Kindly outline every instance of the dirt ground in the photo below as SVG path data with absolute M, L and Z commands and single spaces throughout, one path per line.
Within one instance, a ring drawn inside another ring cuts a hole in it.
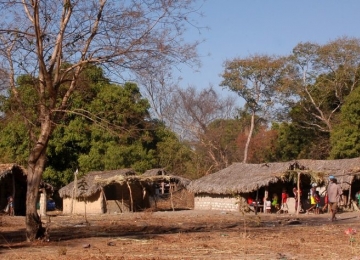
M 68 216 L 56 215 L 42 221 L 49 226 L 49 241 L 38 241 L 31 243 L 25 242 L 25 217 L 0 216 L 0 259 L 105 259 L 237 259 L 356 259 L 360 259 L 360 234 L 356 234 L 351 237 L 345 234 L 345 230 L 352 228 L 360 231 L 359 212 L 340 213 L 336 222 L 330 222 L 328 214 L 313 215 L 265 214 L 261 213 L 257 215 L 253 213 L 245 215 L 237 212 L 207 211 L 184 210 L 180 211 L 126 213 L 111 215 Z

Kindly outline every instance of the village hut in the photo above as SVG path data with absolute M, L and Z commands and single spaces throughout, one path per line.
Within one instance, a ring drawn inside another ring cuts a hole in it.
M 147 170 L 141 177 L 143 182 L 147 183 L 147 190 L 150 196 L 150 207 L 156 210 L 166 210 L 170 209 L 174 210 L 185 209 L 189 209 L 193 208 L 194 204 L 194 197 L 193 193 L 188 191 L 186 188 L 190 181 L 189 179 L 174 175 L 173 175 L 162 168 L 154 168 L 156 169 Z
M 13 196 L 14 210 L 14 215 L 25 215 L 26 209 L 26 197 L 27 183 L 26 172 L 24 168 L 16 164 L 0 164 L 0 206 L 1 210 L 5 209 L 7 204 L 7 199 L 9 196 Z
M 13 197 L 14 215 L 25 215 L 26 211 L 26 203 L 27 181 L 27 176 L 25 168 L 17 164 L 13 163 L 7 164 L 0 164 L 0 209 L 3 211 L 8 203 L 7 197 L 11 196 Z M 51 195 L 54 191 L 53 186 L 43 181 L 41 181 L 39 188 L 39 197 L 43 193 Z
M 190 199 L 183 194 L 183 189 L 191 181 L 185 178 L 170 175 L 162 169 L 155 169 L 148 171 L 142 175 L 136 175 L 132 169 L 120 169 L 122 170 L 101 171 L 91 172 L 69 184 L 59 190 L 59 194 L 63 201 L 63 214 L 81 214 L 88 213 L 92 214 L 115 213 L 134 211 L 141 211 L 149 208 L 160 209 L 170 208 L 174 209 L 186 205 L 186 207 L 193 205 L 193 198 Z M 163 182 L 165 187 L 169 184 L 170 189 L 164 189 L 164 194 L 156 196 L 156 187 Z M 168 197 L 167 204 L 163 203 L 157 203 L 160 197 Z
M 132 187 L 124 180 L 130 176 L 135 176 L 135 171 L 131 169 L 118 169 L 120 170 L 98 171 L 90 172 L 78 179 L 75 174 L 75 180 L 59 190 L 59 194 L 63 201 L 63 214 L 85 214 L 83 213 L 96 214 L 122 212 L 130 211 L 132 210 L 130 201 L 135 199 L 141 206 L 142 198 L 134 198 L 130 196 L 134 191 L 140 189 L 136 194 L 141 194 L 142 192 L 141 187 Z
M 258 199 L 261 209 L 264 198 L 271 198 L 272 194 L 277 194 L 279 198 L 284 188 L 291 197 L 292 195 L 291 191 L 293 187 L 299 186 L 305 199 L 312 183 L 316 183 L 320 186 L 326 186 L 328 176 L 333 175 L 337 178 L 345 193 L 349 191 L 353 185 L 353 181 L 360 174 L 360 157 L 354 159 L 332 160 L 302 160 L 278 163 L 251 164 L 241 163 L 235 163 L 224 169 L 191 182 L 188 186 L 188 190 L 195 193 L 194 209 L 208 209 L 234 211 L 238 211 L 243 209 L 243 205 L 250 196 L 254 199 Z

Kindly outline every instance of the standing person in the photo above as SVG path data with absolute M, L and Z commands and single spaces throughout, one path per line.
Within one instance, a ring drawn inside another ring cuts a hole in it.
M 360 191 L 358 191 L 355 196 L 357 200 L 357 205 L 360 209 Z
M 271 204 L 275 211 L 276 213 L 279 209 L 278 195 L 276 194 L 274 194 L 272 198 L 272 202 Z
M 287 201 L 288 195 L 285 188 L 282 191 L 281 199 L 282 197 L 281 205 L 281 209 L 282 209 L 284 213 L 288 213 L 288 208 Z
M 310 203 L 311 207 L 305 212 L 308 214 L 312 211 L 314 211 L 312 210 L 316 211 L 316 203 L 315 192 L 311 190 L 310 191 Z
M 318 191 L 316 191 L 314 195 L 314 196 L 316 203 L 315 214 L 320 214 L 320 207 L 321 209 L 320 200 L 320 196 Z
M 329 184 L 327 190 L 328 198 L 328 202 L 330 207 L 331 215 L 331 221 L 332 221 L 336 220 L 337 206 L 340 199 L 341 194 L 342 196 L 342 191 L 341 187 L 337 184 L 337 180 L 334 176 L 330 176 L 329 179 Z
M 13 197 L 12 196 L 8 196 L 7 200 L 8 202 L 8 214 L 11 216 L 15 215 L 14 214 L 13 199 Z

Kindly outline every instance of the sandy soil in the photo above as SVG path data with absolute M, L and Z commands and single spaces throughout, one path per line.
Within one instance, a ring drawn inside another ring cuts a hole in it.
M 31 243 L 25 242 L 25 217 L 18 217 L 0 216 L 0 259 L 112 259 L 248 259 L 355 259 L 360 259 L 360 234 L 356 234 L 351 237 L 344 233 L 348 228 L 359 229 L 359 212 L 340 213 L 336 222 L 330 222 L 328 214 L 313 215 L 265 214 L 255 214 L 244 215 L 236 212 L 206 211 L 187 210 L 183 211 L 128 213 L 109 215 L 67 216 L 58 215 L 42 221 L 49 226 L 49 241 L 38 241 Z

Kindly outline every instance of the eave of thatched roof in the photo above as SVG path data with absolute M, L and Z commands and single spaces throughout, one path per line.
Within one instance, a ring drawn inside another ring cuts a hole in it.
M 351 184 L 354 175 L 360 174 L 360 158 L 353 159 L 333 160 L 302 160 L 278 163 L 257 164 L 235 163 L 224 169 L 191 182 L 187 187 L 188 190 L 197 193 L 222 194 L 234 194 L 251 192 L 261 187 L 267 186 L 271 183 L 277 182 L 281 179 L 286 179 L 286 175 L 288 175 L 292 172 L 300 172 L 321 178 L 325 179 L 328 175 L 333 175 L 338 178 L 338 183 L 341 183 L 343 189 L 348 189 Z
M 102 171 L 98 171 L 90 172 L 77 180 L 77 184 L 78 185 L 74 186 L 74 181 L 65 186 L 60 189 L 59 192 L 60 197 L 70 197 L 75 196 L 76 198 L 80 197 L 89 197 L 94 194 L 102 188 L 106 183 L 100 180 L 107 180 L 113 178 L 119 179 L 124 178 L 127 176 L 131 176 L 135 175 L 135 171 L 132 169 L 120 169 L 118 170 Z M 82 190 L 79 186 L 85 187 Z
M 146 172 L 141 175 L 143 176 L 153 176 L 164 175 L 168 175 L 168 173 L 162 168 L 155 168 L 153 169 L 152 169 L 145 171 Z
M 9 174 L 13 174 L 15 172 L 20 173 L 20 174 L 25 176 L 26 174 L 26 170 L 22 167 L 14 163 L 11 163 L 7 164 L 0 164 L 0 180 L 5 177 Z
M 143 182 L 151 182 L 168 181 L 175 182 L 185 187 L 191 182 L 189 179 L 171 174 L 164 169 L 162 168 L 156 168 L 148 170 L 146 172 L 139 177 Z
M 182 177 L 171 175 L 157 175 L 158 169 L 149 170 L 147 175 L 135 175 L 135 172 L 131 169 L 123 169 L 121 170 L 91 172 L 87 174 L 83 177 L 78 180 L 77 181 L 76 189 L 74 189 L 74 182 L 71 183 L 64 187 L 59 190 L 60 197 L 70 197 L 75 196 L 76 198 L 81 197 L 85 198 L 89 197 L 98 191 L 102 188 L 113 183 L 117 183 L 122 184 L 126 183 L 128 184 L 151 185 L 154 183 L 164 181 L 174 182 L 184 187 L 186 187 L 190 182 L 190 180 Z M 78 186 L 87 186 L 82 191 Z

